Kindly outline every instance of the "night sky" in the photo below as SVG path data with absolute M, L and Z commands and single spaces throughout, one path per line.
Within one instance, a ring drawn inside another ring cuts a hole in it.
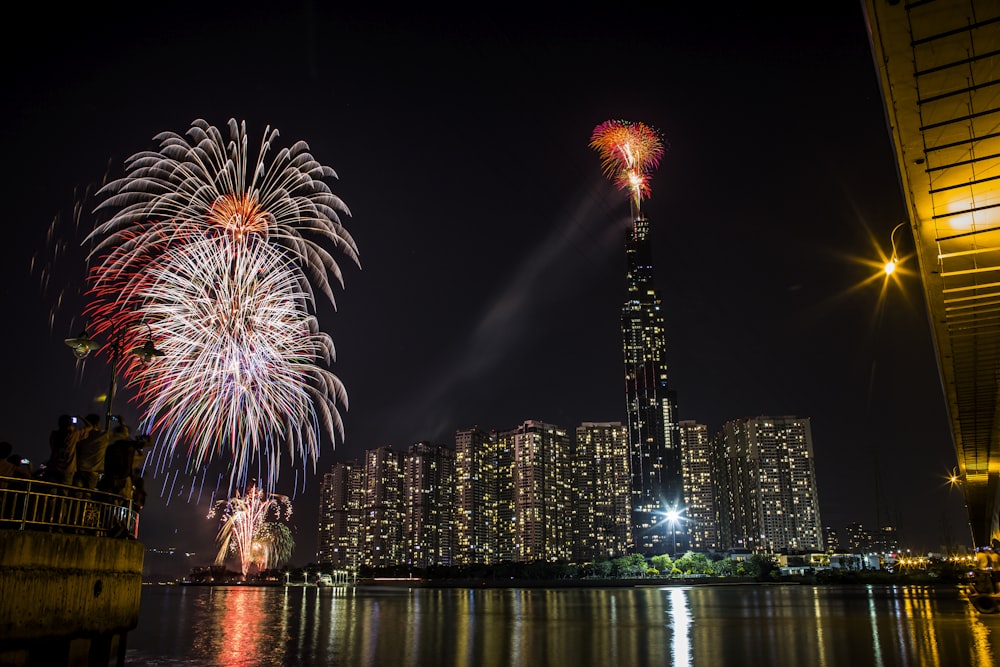
M 588 139 L 594 126 L 608 119 L 638 120 L 661 130 L 668 148 L 643 207 L 652 224 L 654 262 L 666 320 L 670 384 L 678 393 L 680 417 L 706 423 L 713 434 L 728 419 L 765 415 L 811 417 L 823 524 L 838 527 L 857 521 L 874 528 L 879 513 L 898 523 L 903 545 L 922 551 L 970 541 L 961 495 L 944 481 L 956 460 L 915 261 L 899 281 L 867 280 L 905 211 L 860 3 L 829 3 L 829 16 L 770 15 L 713 4 L 711 11 L 611 11 L 575 15 L 480 8 L 446 14 L 426 5 L 402 14 L 387 6 L 367 14 L 294 0 L 259 11 L 243 5 L 213 13 L 213 3 L 132 4 L 127 11 L 99 6 L 30 7 L 4 43 L 3 175 L 7 238 L 2 247 L 4 417 L 0 436 L 36 462 L 47 458 L 47 437 L 60 413 L 104 412 L 92 398 L 104 391 L 111 372 L 100 358 L 78 367 L 62 339 L 82 329 L 82 232 L 94 221 L 85 205 L 78 232 L 73 232 L 73 203 L 162 131 L 184 132 L 197 117 L 223 128 L 230 117 L 246 121 L 252 141 L 276 126 L 282 147 L 304 139 L 317 159 L 339 172 L 332 187 L 353 212 L 345 223 L 361 249 L 361 270 L 339 255 L 347 283 L 318 314 L 339 352 L 333 370 L 347 386 L 346 442 L 327 446 L 296 492 L 294 468 L 283 469 L 278 491 L 295 494 L 296 565 L 314 560 L 319 480 L 331 465 L 388 443 L 401 450 L 422 439 L 453 446 L 457 428 L 507 429 L 534 418 L 572 429 L 584 421 L 625 421 L 619 318 L 625 287 L 626 196 L 606 181 Z M 197 552 L 191 565 L 211 561 L 216 524 L 207 519 L 209 491 L 197 503 L 182 482 L 150 476 L 140 538 L 151 548 L 175 547 Z M 55 259 L 47 233 L 53 221 L 68 250 Z M 121 395 L 114 409 L 134 423 L 140 411 Z M 906 227 L 895 237 L 902 255 L 913 251 Z M 52 272 L 48 290 L 40 287 L 40 266 Z

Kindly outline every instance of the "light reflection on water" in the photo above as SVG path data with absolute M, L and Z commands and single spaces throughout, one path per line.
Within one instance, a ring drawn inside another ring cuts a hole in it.
M 144 587 L 138 628 L 129 634 L 127 662 L 136 665 L 247 666 L 338 665 L 419 667 L 425 665 L 493 667 L 507 666 L 668 665 L 675 667 L 698 665 L 872 665 L 899 666 L 951 665 L 1000 666 L 1000 616 L 980 616 L 950 587 L 823 587 L 788 585 L 744 585 L 617 589 L 351 589 L 300 587 Z

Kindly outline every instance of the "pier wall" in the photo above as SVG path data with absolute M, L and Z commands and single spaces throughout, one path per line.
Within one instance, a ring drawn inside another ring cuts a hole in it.
M 124 664 L 125 635 L 138 624 L 144 546 L 135 540 L 44 532 L 0 529 L 0 665 L 105 665 L 117 655 L 119 664 Z

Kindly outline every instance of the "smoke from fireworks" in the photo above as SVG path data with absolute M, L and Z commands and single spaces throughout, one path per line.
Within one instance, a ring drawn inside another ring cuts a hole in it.
M 275 488 L 283 443 L 293 461 L 317 463 L 322 433 L 344 439 L 338 403 L 347 408 L 347 395 L 341 382 L 324 366 L 334 362 L 333 340 L 319 329 L 315 317 L 314 285 L 335 307 L 330 275 L 343 287 L 342 272 L 327 246 L 342 252 L 358 265 L 357 246 L 338 218 L 350 211 L 322 179 L 337 177 L 333 170 L 316 162 L 304 141 L 272 153 L 278 132 L 269 128 L 253 160 L 245 125 L 229 120 L 229 140 L 207 122 L 197 119 L 184 137 L 168 131 L 156 137 L 160 149 L 137 153 L 126 161 L 126 175 L 101 188 L 96 213 L 103 218 L 86 239 L 91 246 L 90 303 L 86 311 L 96 333 L 120 337 L 124 351 L 151 340 L 164 354 L 151 364 L 124 358 L 122 372 L 143 406 L 141 428 L 155 434 L 158 467 L 167 467 L 176 451 L 186 451 L 189 470 L 196 473 L 215 459 L 223 459 L 230 470 L 229 488 L 245 486 L 253 460 L 268 492 Z
M 592 133 L 590 144 L 600 155 L 604 172 L 619 188 L 630 192 L 630 202 L 633 209 L 633 218 L 640 215 L 642 198 L 650 193 L 649 178 L 654 170 L 658 167 L 664 151 L 664 145 L 658 131 L 644 124 L 618 120 L 609 120 L 595 127 Z
M 221 515 L 221 523 L 217 538 L 219 549 L 215 563 L 222 566 L 229 555 L 235 555 L 240 563 L 242 574 L 246 576 L 251 566 L 256 563 L 259 569 L 274 567 L 282 560 L 288 561 L 292 548 L 290 531 L 270 526 L 283 524 L 266 521 L 271 516 L 279 522 L 288 520 L 293 512 L 289 497 L 266 492 L 252 484 L 243 495 L 237 491 L 230 499 L 217 501 L 210 510 L 208 519 Z

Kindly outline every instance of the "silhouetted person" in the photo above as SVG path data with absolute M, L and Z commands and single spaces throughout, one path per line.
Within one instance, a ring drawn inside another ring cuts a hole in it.
M 104 474 L 98 484 L 98 489 L 118 494 L 130 500 L 133 500 L 135 484 L 132 477 L 140 474 L 137 468 L 141 469 L 142 462 L 144 457 L 144 447 L 149 443 L 149 436 L 141 435 L 130 439 L 123 439 L 110 443 L 106 452 L 104 464 Z
M 106 452 L 110 443 L 128 438 L 130 429 L 117 416 L 113 418 L 110 432 L 100 428 L 100 417 L 96 414 L 90 414 L 84 419 L 92 427 L 88 435 L 81 438 L 77 444 L 76 453 L 77 470 L 74 476 L 74 484 L 89 489 L 95 489 L 104 470 Z
M 8 442 L 4 441 L 0 443 L 0 477 L 10 477 L 26 479 L 30 477 L 20 464 L 19 457 L 16 465 L 12 459 L 13 446 Z M 7 488 L 7 484 L 5 480 L 0 480 L 0 488 Z
M 7 461 L 15 468 L 15 477 L 27 478 L 29 479 L 33 477 L 33 472 L 30 461 L 29 461 L 21 454 L 14 453 L 7 457 Z
M 66 415 L 61 415 L 58 420 L 57 429 L 50 433 L 50 457 L 46 467 L 45 480 L 63 484 L 71 484 L 76 470 L 76 446 L 79 439 L 83 435 L 86 428 L 83 423 L 76 424 L 77 418 Z

